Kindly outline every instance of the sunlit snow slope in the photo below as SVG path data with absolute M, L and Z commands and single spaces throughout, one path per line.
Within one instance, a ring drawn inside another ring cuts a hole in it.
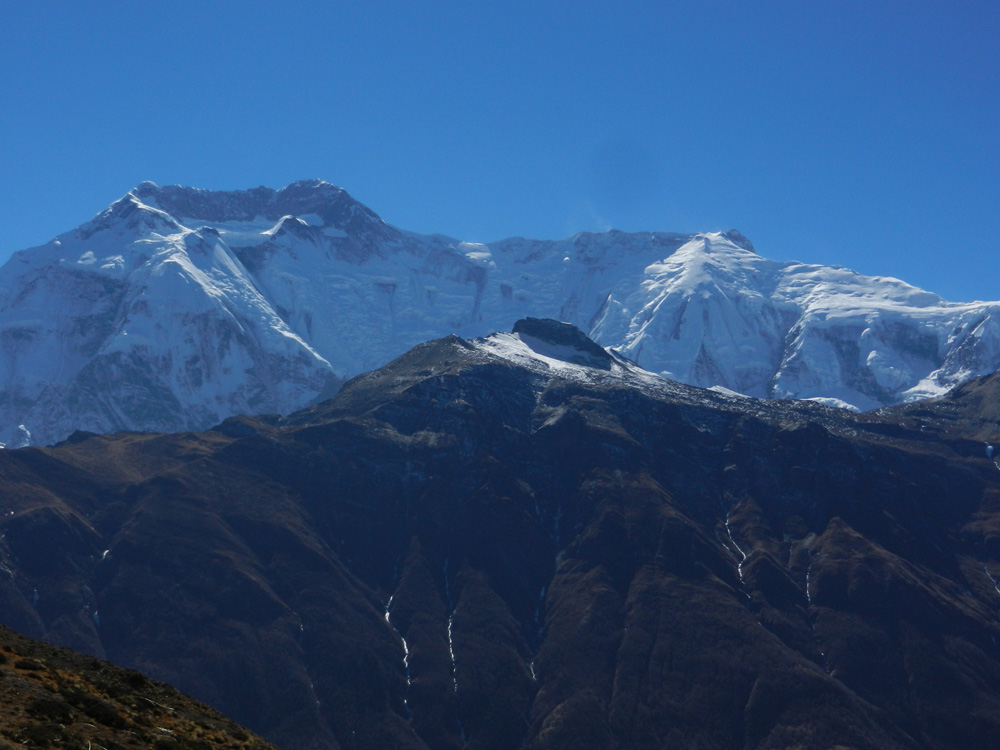
M 998 303 L 953 304 L 894 279 L 865 277 L 844 269 L 765 260 L 741 234 L 585 233 L 557 242 L 511 239 L 485 245 L 409 233 L 390 226 L 344 191 L 320 180 L 274 189 L 216 192 L 143 183 L 88 223 L 39 247 L 17 253 L 0 271 L 0 441 L 13 445 L 59 441 L 74 431 L 203 429 L 235 413 L 286 413 L 334 391 L 344 379 L 383 364 L 421 342 L 454 332 L 468 338 L 510 329 L 515 320 L 529 316 L 564 319 L 653 372 L 697 386 L 719 386 L 752 396 L 813 399 L 863 409 L 936 395 L 971 376 L 991 372 L 1000 364 Z

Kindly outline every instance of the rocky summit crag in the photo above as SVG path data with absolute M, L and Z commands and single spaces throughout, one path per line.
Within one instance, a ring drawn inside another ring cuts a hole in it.
M 76 435 L 60 446 L 0 452 L 0 485 L 6 513 L 0 521 L 0 617 L 13 628 L 110 659 L 176 685 L 249 726 L 283 748 L 403 748 L 441 750 L 765 749 L 954 750 L 995 747 L 1000 731 L 1000 430 L 996 406 L 1000 375 L 968 382 L 945 397 L 859 415 L 808 402 L 759 400 L 669 382 L 553 321 L 525 320 L 511 333 L 470 340 L 452 336 L 419 346 L 387 366 L 349 381 L 335 398 L 285 418 L 233 418 L 204 433 Z
M 864 277 L 845 269 L 766 260 L 737 232 L 689 235 L 662 233 L 584 233 L 556 242 L 515 238 L 487 244 L 466 243 L 437 235 L 418 235 L 392 227 L 341 189 L 320 181 L 306 181 L 280 189 L 217 192 L 143 183 L 84 225 L 40 247 L 16 253 L 0 271 L 0 441 L 9 445 L 50 444 L 78 429 L 93 431 L 204 429 L 234 414 L 289 413 L 335 392 L 345 379 L 380 366 L 419 343 L 453 333 L 472 338 L 509 327 L 527 315 L 567 321 L 651 371 L 688 384 L 721 387 L 755 397 L 813 399 L 864 410 L 942 394 L 958 383 L 1000 367 L 1000 333 L 996 303 L 953 304 L 894 279 Z

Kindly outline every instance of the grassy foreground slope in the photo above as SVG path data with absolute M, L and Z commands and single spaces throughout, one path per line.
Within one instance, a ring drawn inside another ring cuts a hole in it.
M 116 750 L 138 747 L 160 750 L 209 750 L 213 748 L 232 748 L 236 750 L 266 750 L 273 747 L 215 711 L 170 687 L 149 679 L 138 672 L 120 668 L 98 659 L 29 639 L 0 625 L 0 748 L 31 747 L 53 747 L 86 750 Z

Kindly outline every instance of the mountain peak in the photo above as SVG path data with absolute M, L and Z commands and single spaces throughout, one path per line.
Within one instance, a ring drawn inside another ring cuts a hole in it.
M 310 189 L 317 189 L 330 190 L 338 192 L 346 192 L 344 189 L 334 185 L 320 178 L 299 180 L 291 183 L 281 190 L 298 189 L 296 188 Z
M 539 344 L 547 345 L 543 353 L 551 356 L 561 348 L 564 354 L 555 358 L 578 360 L 581 354 L 588 364 L 597 364 L 606 368 L 612 359 L 604 349 L 588 337 L 578 328 L 572 324 L 551 319 L 546 319 L 529 317 L 518 320 L 512 328 L 512 333 L 519 335 L 521 339 L 533 349 L 537 349 Z
M 309 225 L 320 225 L 341 230 L 355 236 L 365 235 L 388 240 L 396 235 L 378 215 L 354 199 L 343 189 L 321 179 L 309 179 L 295 182 L 277 190 L 263 186 L 247 190 L 229 191 L 216 191 L 177 185 L 161 186 L 149 181 L 141 182 L 127 195 L 145 204 L 165 212 L 182 224 L 210 224 L 247 223 L 261 221 L 277 222 L 287 215 L 306 219 Z
M 757 255 L 755 248 L 750 240 L 737 229 L 734 228 L 722 233 L 722 236 L 728 239 L 739 247 Z
M 81 239 L 86 239 L 100 231 L 122 226 L 142 232 L 149 231 L 161 233 L 171 233 L 179 231 L 180 227 L 174 218 L 154 205 L 150 205 L 141 198 L 138 187 L 107 207 L 79 230 Z

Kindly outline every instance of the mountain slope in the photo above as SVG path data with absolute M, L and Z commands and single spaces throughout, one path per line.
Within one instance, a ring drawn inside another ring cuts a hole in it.
M 164 750 L 204 750 L 220 747 L 267 750 L 270 746 L 212 710 L 167 686 L 153 682 L 144 676 L 83 655 L 30 640 L 0 626 L 0 747 L 120 748 L 130 746 L 155 747 Z
M 808 403 L 752 399 L 666 382 L 555 321 L 521 320 L 515 332 L 471 341 L 452 336 L 420 346 L 383 368 L 351 380 L 335 398 L 283 420 L 232 419 L 205 434 L 76 436 L 59 447 L 0 452 L 0 483 L 8 510 L 2 521 L 0 599 L 5 622 L 26 632 L 91 651 L 179 686 L 286 747 L 581 748 L 951 748 L 988 747 L 1000 730 L 1000 587 L 1000 473 L 986 444 L 1000 444 L 988 397 L 996 375 L 939 400 L 861 415 Z
M 87 224 L 40 247 L 15 254 L 0 272 L 0 442 L 50 444 L 81 428 L 89 431 L 204 429 L 234 414 L 287 413 L 334 392 L 345 379 L 380 366 L 419 343 L 455 332 L 468 338 L 506 329 L 522 316 L 553 317 L 575 324 L 604 346 L 615 347 L 646 369 L 686 383 L 770 398 L 810 398 L 863 410 L 938 395 L 966 379 L 994 371 L 1000 362 L 997 303 L 952 304 L 894 279 L 864 277 L 844 269 L 765 260 L 741 234 L 585 233 L 557 242 L 511 239 L 485 245 L 409 233 L 391 227 L 344 191 L 321 181 L 306 181 L 282 189 L 216 192 L 143 183 Z
M 303 393 L 317 394 L 334 380 L 328 363 L 299 338 L 270 307 L 231 250 L 211 236 L 182 228 L 173 218 L 141 202 L 131 193 L 85 226 L 32 253 L 15 253 L 0 276 L 0 307 L 2 314 L 0 373 L 5 386 L 0 399 L 6 425 L 24 424 L 40 443 L 62 438 L 76 426 L 102 432 L 125 428 L 165 431 L 210 424 L 230 414 L 288 410 L 301 403 Z

